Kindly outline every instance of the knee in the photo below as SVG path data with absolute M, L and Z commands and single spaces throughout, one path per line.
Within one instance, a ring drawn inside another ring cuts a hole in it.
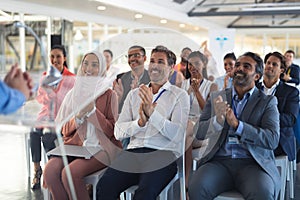
M 273 189 L 271 192 L 270 188 L 264 187 L 262 188 L 258 189 L 260 190 L 255 190 L 251 191 L 247 194 L 245 198 L 248 199 L 267 200 L 271 200 L 276 199 L 274 195 L 275 195 Z
M 56 179 L 57 175 L 56 176 L 57 172 L 52 168 L 47 165 L 46 166 L 43 173 L 43 177 L 44 183 L 45 183 L 47 187 L 49 187 L 55 183 L 57 178 Z
M 205 199 L 209 199 L 207 195 L 207 194 L 211 194 L 210 193 L 208 188 L 205 188 L 205 184 L 203 184 L 197 180 L 192 178 L 189 184 L 188 189 L 188 195 L 190 200 L 196 200 Z M 212 200 L 212 197 L 211 198 Z
M 161 191 L 157 190 L 155 187 L 149 186 L 145 186 L 147 187 L 141 187 L 143 188 L 140 187 L 136 190 L 134 195 L 134 199 L 145 199 L 146 196 L 147 198 L 148 199 L 155 199 L 159 196 L 160 192 Z

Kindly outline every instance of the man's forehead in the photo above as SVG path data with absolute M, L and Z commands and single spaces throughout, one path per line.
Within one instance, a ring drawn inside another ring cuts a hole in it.
M 256 62 L 252 57 L 248 56 L 240 56 L 237 60 L 237 62 L 241 62 L 245 63 L 256 64 Z
M 142 50 L 138 48 L 131 48 L 133 49 L 129 49 L 128 52 L 140 52 Z

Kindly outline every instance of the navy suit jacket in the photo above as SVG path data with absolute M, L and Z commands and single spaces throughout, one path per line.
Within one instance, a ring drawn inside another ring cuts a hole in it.
M 273 96 L 268 96 L 258 89 L 256 88 L 249 98 L 240 117 L 240 121 L 243 121 L 244 127 L 239 141 L 245 144 L 247 149 L 258 164 L 273 180 L 275 187 L 275 196 L 278 196 L 280 189 L 280 175 L 275 163 L 275 159 L 273 151 L 278 145 L 280 136 L 279 131 L 279 113 L 277 107 L 277 99 Z M 215 154 L 226 140 L 228 136 L 229 126 L 226 120 L 222 130 L 217 130 L 213 124 L 215 117 L 213 105 L 214 99 L 221 95 L 230 105 L 232 101 L 232 88 L 227 89 L 219 92 L 212 92 L 210 97 L 206 104 L 202 114 L 201 114 L 196 135 L 196 139 L 208 139 L 208 144 L 200 161 L 200 164 L 207 162 L 213 158 Z
M 298 85 L 300 81 L 300 67 L 297 65 L 292 63 L 292 65 L 286 70 L 289 71 L 290 69 L 290 73 L 289 73 L 291 78 L 292 79 L 286 82 L 288 83 L 296 83 L 294 84 Z
M 277 105 L 280 115 L 280 144 L 282 148 L 288 157 L 289 160 L 291 161 L 295 159 L 296 155 L 295 135 L 294 134 L 293 127 L 296 121 L 297 116 L 299 111 L 299 91 L 295 87 L 287 85 L 281 81 L 280 80 L 279 84 L 276 89 L 274 96 L 276 96 L 278 101 L 278 107 Z M 260 82 L 260 87 L 261 89 L 262 85 Z

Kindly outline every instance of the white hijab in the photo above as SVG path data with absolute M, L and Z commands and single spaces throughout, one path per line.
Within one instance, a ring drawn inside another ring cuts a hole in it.
M 64 99 L 58 113 L 55 122 L 62 125 L 68 121 L 74 116 L 83 108 L 88 105 L 92 101 L 94 101 L 108 90 L 112 84 L 113 80 L 112 78 L 106 78 L 106 66 L 105 57 L 100 52 L 96 51 L 92 51 L 85 54 L 82 59 L 80 67 L 78 69 L 76 78 L 74 86 L 67 94 Z M 84 73 L 82 69 L 82 65 L 85 58 L 88 54 L 93 54 L 97 56 L 99 63 L 99 72 L 98 76 L 84 76 Z

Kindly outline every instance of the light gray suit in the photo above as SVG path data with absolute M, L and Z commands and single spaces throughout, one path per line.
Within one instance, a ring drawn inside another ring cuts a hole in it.
M 275 187 L 275 192 L 274 196 L 278 196 L 280 188 L 280 176 L 276 166 L 273 151 L 278 145 L 279 141 L 279 113 L 277 107 L 277 99 L 273 96 L 267 96 L 256 88 L 249 98 L 240 117 L 240 121 L 244 122 L 244 127 L 240 138 L 240 142 L 244 143 L 251 155 L 259 165 L 273 180 Z M 217 92 L 211 93 L 211 97 L 207 102 L 199 121 L 199 125 L 196 136 L 197 139 L 204 139 L 209 138 L 209 143 L 204 155 L 199 164 L 203 164 L 210 161 L 226 140 L 228 135 L 229 126 L 226 121 L 221 131 L 216 131 L 213 125 L 213 120 L 215 115 L 213 105 L 213 99 L 220 95 L 231 105 L 232 99 L 232 88 Z

